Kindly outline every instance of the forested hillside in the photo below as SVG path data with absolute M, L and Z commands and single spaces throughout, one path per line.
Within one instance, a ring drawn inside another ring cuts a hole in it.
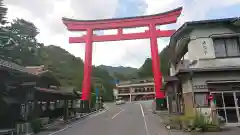
M 110 66 L 101 65 L 99 66 L 98 67 L 107 71 L 108 71 L 109 74 L 115 79 L 124 81 L 125 80 L 133 79 L 134 78 L 138 78 L 137 72 L 138 70 L 137 68 L 127 67 L 120 66 L 116 67 Z
M 169 71 L 169 59 L 167 49 L 167 47 L 165 47 L 160 53 L 159 55 L 160 59 L 160 69 L 162 73 L 163 76 L 167 76 Z M 138 75 L 140 78 L 144 78 L 153 77 L 152 66 L 152 60 L 151 58 L 147 58 L 144 63 L 139 69 L 138 71 Z
M 81 90 L 81 85 L 83 78 L 83 62 L 81 58 L 78 58 L 70 54 L 70 53 L 56 45 L 52 45 L 48 46 L 38 42 L 36 38 L 39 32 L 34 24 L 23 19 L 17 19 L 6 25 L 2 25 L 0 28 L 0 58 L 6 60 L 11 61 L 23 66 L 34 66 L 45 65 L 60 82 L 62 86 L 73 86 L 80 90 Z M 113 94 L 112 89 L 114 85 L 112 84 L 113 78 L 109 75 L 107 71 L 104 70 L 97 67 L 93 67 L 93 71 L 92 76 L 94 78 L 98 77 L 98 83 L 101 83 L 104 93 L 104 100 L 113 100 Z M 6 14 L 0 14 L 1 20 L 0 18 L 0 23 L 6 22 L 4 18 Z M 94 91 L 95 82 L 93 78 L 92 91 Z M 1 7 L 1 0 L 0 1 L 0 6 L 1 10 L 6 8 Z M 8 12 L 5 9 L 4 12 Z
M 140 79 L 147 78 L 151 78 L 153 77 L 152 66 L 152 60 L 151 58 L 147 58 L 144 62 L 142 66 L 138 69 L 133 68 L 129 67 L 116 67 L 106 66 L 104 65 L 98 66 L 102 69 L 104 69 L 109 72 L 109 73 L 113 78 L 121 81 L 134 79 L 136 78 Z M 160 59 L 160 69 L 163 76 L 167 76 L 169 71 L 169 56 L 167 51 L 168 51 L 167 47 L 165 47 L 160 53 L 159 55 Z

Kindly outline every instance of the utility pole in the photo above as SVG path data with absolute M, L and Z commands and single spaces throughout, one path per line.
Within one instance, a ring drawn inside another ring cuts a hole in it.
M 102 83 L 102 79 L 100 78 L 94 77 L 96 78 L 93 78 L 95 90 L 96 96 L 96 108 L 99 109 L 103 107 L 102 99 L 103 91 L 104 87 Z

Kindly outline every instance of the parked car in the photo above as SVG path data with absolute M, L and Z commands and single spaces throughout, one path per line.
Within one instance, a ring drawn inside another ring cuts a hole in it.
M 121 100 L 116 100 L 116 105 L 120 105 L 121 104 Z
M 123 99 L 119 98 L 117 99 L 116 100 L 116 105 L 124 104 L 125 102 Z

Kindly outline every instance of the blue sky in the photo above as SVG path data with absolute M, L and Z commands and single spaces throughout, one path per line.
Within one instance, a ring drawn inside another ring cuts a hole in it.
M 206 19 L 221 18 L 237 17 L 240 17 L 240 4 L 238 4 L 230 6 L 217 9 L 208 11 L 206 18 Z
M 190 21 L 206 19 L 212 19 L 234 17 L 240 17 L 240 0 L 33 0 L 31 4 L 28 0 L 4 0 L 4 2 L 8 8 L 8 15 L 9 21 L 16 18 L 21 18 L 33 22 L 41 33 L 37 36 L 38 41 L 48 45 L 56 45 L 65 49 L 74 55 L 80 57 L 84 60 L 85 44 L 69 44 L 68 41 L 69 33 L 66 29 L 61 20 L 62 17 L 65 17 L 81 19 L 98 19 L 113 18 L 137 16 L 154 14 L 164 12 L 182 6 L 183 10 L 182 14 L 175 25 L 171 25 L 160 27 L 162 29 L 166 29 L 177 28 L 187 21 Z M 150 56 L 150 45 L 149 40 L 128 40 L 130 41 L 112 42 L 106 42 L 94 43 L 93 52 L 93 65 L 99 65 L 104 64 L 114 66 L 126 66 L 139 67 L 143 64 L 145 59 Z M 158 39 L 159 52 L 168 44 L 169 40 L 168 38 L 162 39 Z M 73 35 L 83 35 L 84 33 L 77 32 Z M 132 31 L 137 32 L 143 29 L 137 28 Z M 104 34 L 108 34 L 106 31 Z
M 139 16 L 144 14 L 147 7 L 147 5 L 144 0 L 131 0 L 123 1 L 125 0 L 120 0 L 118 3 L 116 14 L 113 16 L 117 18 L 128 17 Z
M 222 5 L 218 7 L 217 3 L 215 2 L 214 4 L 216 5 L 212 5 L 213 7 L 206 6 L 208 10 L 204 11 L 197 11 L 198 12 L 205 12 L 205 13 L 204 17 L 197 18 L 197 14 L 192 18 L 189 19 L 192 21 L 196 20 L 209 19 L 228 18 L 231 17 L 240 17 L 240 0 L 235 0 L 236 2 L 239 1 L 239 4 L 235 4 L 223 6 Z M 131 17 L 145 15 L 147 10 L 148 6 L 145 0 L 120 0 L 117 7 L 116 13 L 113 18 Z M 169 7 L 166 9 L 173 9 L 180 6 L 183 6 L 184 11 L 186 9 L 185 8 L 190 12 L 194 13 L 195 11 L 190 11 L 189 8 L 190 8 L 194 9 L 194 6 L 193 5 L 199 4 L 195 1 L 197 0 L 182 0 L 182 3 L 176 5 L 179 5 L 175 7 Z M 205 8 L 203 5 L 202 10 L 206 10 L 205 9 Z M 195 9 L 196 10 L 200 10 L 202 9 Z M 203 2 L 207 0 L 202 0 Z M 183 13 L 182 15 L 184 16 L 184 12 Z M 218 1 L 221 2 L 221 0 Z M 228 1 L 230 2 L 232 0 Z

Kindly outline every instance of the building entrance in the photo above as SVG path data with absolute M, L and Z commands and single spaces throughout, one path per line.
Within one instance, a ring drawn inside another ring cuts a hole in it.
M 238 91 L 222 91 L 220 92 L 211 92 L 212 96 L 213 94 L 215 104 L 217 111 L 219 117 L 223 119 L 227 123 L 240 123 L 240 113 L 239 115 L 240 109 L 240 92 Z

